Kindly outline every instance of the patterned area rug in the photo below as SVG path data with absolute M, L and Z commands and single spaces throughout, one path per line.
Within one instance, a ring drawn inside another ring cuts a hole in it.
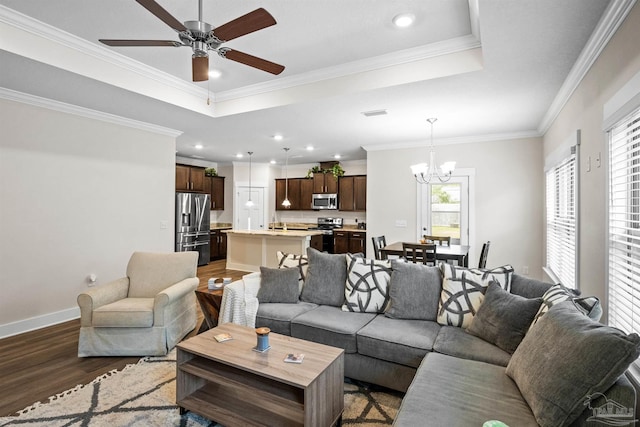
M 126 366 L 123 370 L 110 372 L 83 386 L 79 386 L 50 398 L 48 403 L 37 403 L 23 410 L 15 417 L 0 417 L 0 426 L 86 426 L 90 427 L 151 426 L 177 426 L 184 427 L 201 426 L 214 427 L 219 425 L 190 412 L 181 416 L 175 403 L 175 381 L 176 363 L 174 350 L 165 357 L 155 357 L 143 358 L 136 364 Z M 348 380 L 345 384 L 345 410 L 343 414 L 343 426 L 380 426 L 391 425 L 399 407 L 403 394 L 368 384 Z

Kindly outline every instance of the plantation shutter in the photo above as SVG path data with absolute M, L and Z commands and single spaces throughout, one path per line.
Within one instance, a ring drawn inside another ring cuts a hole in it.
M 546 267 L 551 276 L 565 286 L 571 288 L 576 288 L 576 260 L 577 254 L 576 247 L 577 235 L 577 181 L 576 170 L 577 146 L 572 146 L 570 155 L 551 168 L 546 173 Z
M 609 132 L 609 209 L 608 232 L 608 294 L 609 324 L 629 332 L 640 332 L 640 129 L 640 109 L 638 109 L 614 125 Z

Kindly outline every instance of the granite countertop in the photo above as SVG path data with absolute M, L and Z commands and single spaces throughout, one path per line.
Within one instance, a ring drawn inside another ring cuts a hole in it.
M 228 229 L 232 228 L 232 224 L 230 223 L 210 223 L 210 230 L 215 230 Z
M 318 224 L 314 223 L 293 223 L 287 222 L 286 224 L 288 230 L 303 230 L 316 229 Z M 285 224 L 281 222 L 279 223 L 269 223 L 269 229 L 283 229 Z
M 334 231 L 356 231 L 366 232 L 366 229 L 361 229 L 356 226 L 358 225 L 343 225 L 343 227 L 334 229 Z
M 289 229 L 287 230 L 227 230 L 225 232 L 228 234 L 260 235 L 265 236 L 275 236 L 304 237 L 308 236 L 321 235 L 323 232 L 316 230 L 293 230 Z

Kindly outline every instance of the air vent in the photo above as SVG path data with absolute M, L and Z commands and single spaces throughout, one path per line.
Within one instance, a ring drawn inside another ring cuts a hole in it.
M 382 109 L 378 110 L 373 110 L 360 113 L 367 117 L 372 117 L 376 116 L 387 115 L 388 114 L 386 109 Z

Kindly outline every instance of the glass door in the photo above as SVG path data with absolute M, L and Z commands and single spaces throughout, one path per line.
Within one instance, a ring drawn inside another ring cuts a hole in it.
M 445 236 L 451 237 L 451 244 L 469 245 L 469 179 L 465 176 L 453 176 L 446 184 L 438 181 L 427 184 L 421 186 L 421 197 L 423 209 L 420 219 L 422 235 Z

